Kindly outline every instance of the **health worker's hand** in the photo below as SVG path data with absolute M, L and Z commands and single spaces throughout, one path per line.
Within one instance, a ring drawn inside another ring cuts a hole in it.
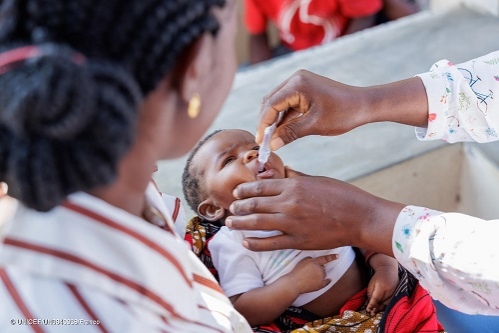
M 226 224 L 229 228 L 244 230 L 279 230 L 283 234 L 263 239 L 246 238 L 242 244 L 251 250 L 262 251 L 290 248 L 307 250 L 316 249 L 329 249 L 348 245 L 371 249 L 371 250 L 393 256 L 391 245 L 394 223 L 404 205 L 381 199 L 352 185 L 331 178 L 315 176 L 307 176 L 287 168 L 287 179 L 270 179 L 240 184 L 234 191 L 235 200 L 229 208 L 234 215 L 227 218 Z
M 256 134 L 256 143 L 262 143 L 264 129 L 274 123 L 277 119 L 279 112 L 286 110 L 273 136 L 270 147 L 275 150 L 301 137 L 309 135 L 321 135 L 328 136 L 342 134 L 358 126 L 363 123 L 361 110 L 359 108 L 359 103 L 361 89 L 343 84 L 305 70 L 299 70 L 263 98 L 258 126 Z
M 310 135 L 334 136 L 342 134 L 362 125 L 374 122 L 389 121 L 415 126 L 424 127 L 428 125 L 428 104 L 424 85 L 419 77 L 412 78 L 383 85 L 364 87 L 357 87 L 344 84 L 313 73 L 305 70 L 299 70 L 263 98 L 256 134 L 256 142 L 260 144 L 263 138 L 264 129 L 277 121 L 279 113 L 284 111 L 283 116 L 274 133 L 270 145 L 271 150 L 276 150 L 289 143 L 299 138 Z

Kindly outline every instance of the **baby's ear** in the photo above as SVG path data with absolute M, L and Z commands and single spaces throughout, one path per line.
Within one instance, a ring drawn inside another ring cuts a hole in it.
M 206 200 L 199 204 L 197 211 L 198 215 L 200 216 L 204 219 L 208 221 L 213 222 L 222 219 L 225 215 L 225 209 L 219 206 L 214 205 L 211 201 L 207 200 Z

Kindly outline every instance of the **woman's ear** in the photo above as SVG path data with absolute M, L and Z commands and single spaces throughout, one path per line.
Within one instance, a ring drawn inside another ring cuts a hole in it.
M 227 211 L 223 208 L 215 205 L 208 199 L 199 204 L 197 211 L 198 215 L 200 216 L 204 219 L 208 221 L 213 222 L 221 219 L 225 216 L 226 212 Z
M 184 51 L 184 55 L 180 57 L 174 71 L 173 81 L 182 99 L 187 103 L 194 94 L 199 94 L 204 88 L 202 84 L 207 76 L 211 66 L 209 48 L 212 46 L 207 34 L 203 34 L 197 41 L 193 43 Z

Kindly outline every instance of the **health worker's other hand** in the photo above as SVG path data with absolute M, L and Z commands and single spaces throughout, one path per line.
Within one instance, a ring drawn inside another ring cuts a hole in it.
M 275 150 L 301 137 L 309 135 L 318 135 L 329 136 L 342 134 L 364 123 L 362 104 L 362 88 L 350 86 L 337 82 L 305 70 L 299 70 L 264 97 L 261 108 L 258 127 L 256 134 L 256 143 L 262 143 L 264 129 L 272 124 L 277 120 L 279 112 L 286 110 L 273 136 L 270 147 Z
M 371 250 L 393 256 L 391 245 L 394 223 L 404 205 L 379 198 L 352 185 L 331 178 L 315 176 L 306 176 L 287 168 L 287 179 L 268 179 L 240 184 L 234 191 L 235 200 L 229 208 L 234 215 L 227 218 L 226 224 L 229 228 L 243 230 L 280 230 L 282 235 L 265 238 L 246 238 L 242 244 L 253 251 L 263 251 L 289 248 L 306 250 L 329 249 L 348 245 L 371 249 Z

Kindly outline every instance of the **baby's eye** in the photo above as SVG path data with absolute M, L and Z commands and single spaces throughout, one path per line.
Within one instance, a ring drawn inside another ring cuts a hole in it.
M 224 166 L 225 166 L 235 160 L 235 159 L 236 158 L 231 156 L 224 160 L 223 165 Z
M 259 150 L 260 148 L 260 146 L 256 146 L 251 150 Z

